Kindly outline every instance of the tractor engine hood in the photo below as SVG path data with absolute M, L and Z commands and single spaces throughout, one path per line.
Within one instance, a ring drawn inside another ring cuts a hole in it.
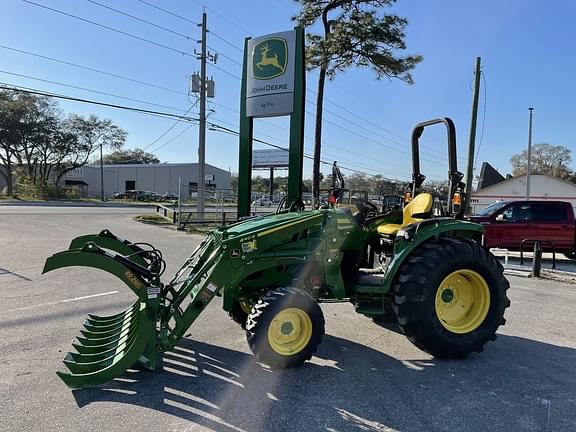
M 225 237 L 232 238 L 230 237 L 244 236 L 257 233 L 278 231 L 284 229 L 288 229 L 292 227 L 296 227 L 301 224 L 319 224 L 323 222 L 325 212 L 320 210 L 315 211 L 297 212 L 293 212 L 274 214 L 252 218 L 227 227 L 221 228 Z

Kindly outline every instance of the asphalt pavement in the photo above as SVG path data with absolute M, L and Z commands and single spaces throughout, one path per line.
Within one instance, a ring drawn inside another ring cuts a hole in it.
M 122 238 L 152 243 L 162 251 L 168 263 L 167 275 L 171 275 L 195 247 L 202 237 L 131 221 L 132 215 L 142 213 L 141 209 L 89 208 L 34 206 L 1 206 L 0 216 L 0 431 L 282 431 L 576 431 L 576 285 L 509 276 L 511 305 L 506 314 L 507 322 L 496 341 L 488 344 L 484 352 L 460 361 L 438 361 L 416 348 L 396 330 L 379 327 L 366 317 L 356 314 L 350 304 L 322 305 L 326 320 L 326 333 L 317 356 L 300 368 L 275 372 L 255 362 L 241 329 L 222 310 L 218 299 L 206 309 L 174 352 L 166 355 L 163 368 L 157 372 L 130 371 L 121 378 L 99 388 L 70 391 L 53 372 L 64 367 L 60 364 L 88 313 L 113 314 L 134 301 L 133 294 L 109 274 L 90 269 L 71 268 L 40 275 L 45 257 L 66 248 L 73 237 L 107 228 Z

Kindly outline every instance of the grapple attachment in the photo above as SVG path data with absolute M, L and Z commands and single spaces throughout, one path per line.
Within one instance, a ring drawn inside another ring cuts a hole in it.
M 47 259 L 43 273 L 64 267 L 79 266 L 101 269 L 116 276 L 126 284 L 138 297 L 137 301 L 121 313 L 108 316 L 89 315 L 73 347 L 77 351 L 68 353 L 64 360 L 68 372 L 56 372 L 69 387 L 78 388 L 102 384 L 121 375 L 129 368 L 137 364 L 149 369 L 155 369 L 161 352 L 172 349 L 187 329 L 217 292 L 216 285 L 208 280 L 220 258 L 219 247 L 214 241 L 214 236 L 209 236 L 195 251 L 169 284 L 164 285 L 159 281 L 165 266 L 160 251 L 145 243 L 132 243 L 118 238 L 105 229 L 100 234 L 78 237 L 72 241 L 68 250 L 55 254 Z M 183 308 L 185 302 L 189 307 Z

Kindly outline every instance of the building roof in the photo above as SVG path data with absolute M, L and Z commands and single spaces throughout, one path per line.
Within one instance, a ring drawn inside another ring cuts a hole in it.
M 483 189 L 506 180 L 504 176 L 503 176 L 493 167 L 487 162 L 483 162 L 480 173 L 480 178 L 478 182 L 476 190 Z
M 186 163 L 169 163 L 147 164 L 105 164 L 104 166 L 107 168 L 149 168 L 172 167 L 192 166 L 196 166 L 199 164 L 196 162 L 190 162 Z M 218 167 L 206 163 L 205 166 L 213 169 L 228 172 L 228 171 Z M 100 168 L 99 163 L 95 163 L 86 166 L 93 168 Z
M 531 199 L 576 199 L 576 184 L 570 182 L 565 180 L 550 176 L 541 174 L 532 174 L 530 177 L 531 191 Z M 504 199 L 510 198 L 515 199 L 524 196 L 526 188 L 526 175 L 522 175 L 507 179 L 472 193 L 472 197 L 480 197 Z

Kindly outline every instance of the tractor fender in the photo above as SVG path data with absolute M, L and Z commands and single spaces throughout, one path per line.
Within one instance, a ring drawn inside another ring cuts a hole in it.
M 482 236 L 484 232 L 484 227 L 476 223 L 449 218 L 435 218 L 422 221 L 417 223 L 404 226 L 397 233 L 394 246 L 394 258 L 387 268 L 384 280 L 384 292 L 388 292 L 395 281 L 399 269 L 406 259 L 411 255 L 413 251 L 432 238 L 440 236 L 445 236 L 459 238 L 471 238 L 480 242 Z

